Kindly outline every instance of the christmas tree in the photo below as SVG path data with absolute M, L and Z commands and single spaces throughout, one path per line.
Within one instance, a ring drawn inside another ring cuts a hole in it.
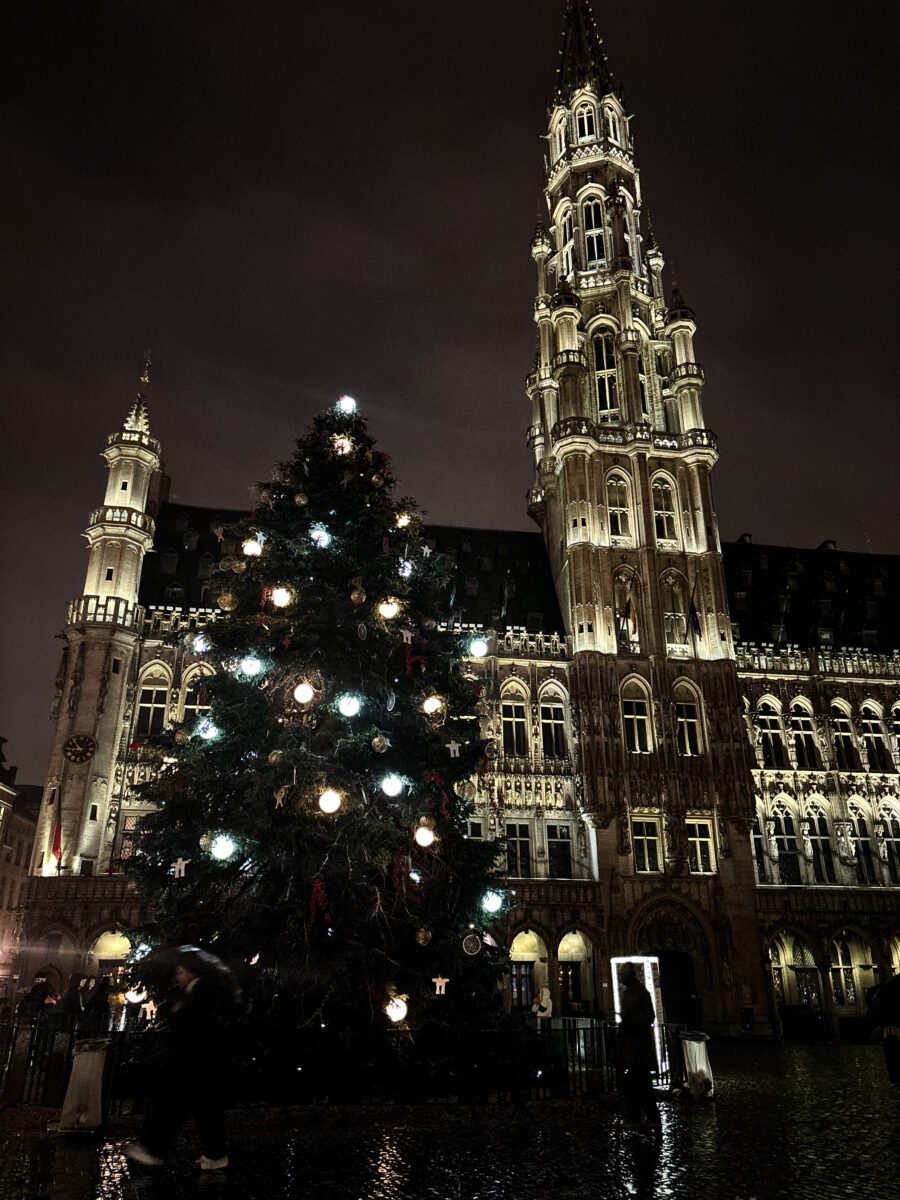
M 467 663 L 487 650 L 483 639 L 455 637 L 439 628 L 439 596 L 449 570 L 424 540 L 420 512 L 409 498 L 396 501 L 389 459 L 376 449 L 353 399 L 346 397 L 320 416 L 272 481 L 259 485 L 257 510 L 230 532 L 240 552 L 220 561 L 222 618 L 188 641 L 217 670 L 208 680 L 209 709 L 196 723 L 173 731 L 160 774 L 143 791 L 153 810 L 141 821 L 140 850 L 130 865 L 150 912 L 141 939 L 157 944 L 196 942 L 223 958 L 251 963 L 269 1000 L 292 1007 L 298 1021 L 327 1020 L 340 1025 L 475 1018 L 494 993 L 503 958 L 484 927 L 504 904 L 495 873 L 497 843 L 467 838 L 473 776 L 484 762 L 476 715 L 479 689 Z

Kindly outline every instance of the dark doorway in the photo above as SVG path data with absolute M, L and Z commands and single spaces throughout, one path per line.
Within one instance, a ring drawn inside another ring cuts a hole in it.
M 702 1025 L 703 1016 L 702 1005 L 696 985 L 695 970 L 692 956 L 684 951 L 667 949 L 645 951 L 659 959 L 660 983 L 666 1022 L 681 1024 L 694 1028 Z

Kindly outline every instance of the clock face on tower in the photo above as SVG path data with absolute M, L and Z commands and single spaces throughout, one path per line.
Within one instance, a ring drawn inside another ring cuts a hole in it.
M 91 759 L 97 750 L 97 743 L 91 735 L 85 734 L 75 734 L 68 738 L 63 747 L 63 751 L 66 758 L 73 763 L 84 763 Z

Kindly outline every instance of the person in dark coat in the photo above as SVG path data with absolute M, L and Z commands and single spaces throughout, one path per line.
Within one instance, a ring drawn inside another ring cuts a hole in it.
M 203 1170 L 221 1170 L 228 1167 L 224 1125 L 224 1094 L 227 1082 L 228 1027 L 235 1013 L 240 993 L 232 974 L 218 958 L 194 947 L 181 947 L 174 951 L 163 951 L 141 963 L 142 977 L 149 981 L 164 963 L 175 995 L 160 1013 L 162 1057 L 153 1088 L 141 1140 L 125 1149 L 131 1160 L 149 1167 L 162 1166 L 182 1123 L 189 1115 L 195 1118 L 202 1155 L 196 1164 Z
M 80 1020 L 83 1012 L 83 987 L 86 977 L 78 972 L 70 975 L 67 987 L 55 1007 L 54 1013 L 59 1028 L 74 1028 Z
M 20 1014 L 27 1020 L 31 1022 L 38 1020 L 53 1003 L 53 993 L 45 973 L 39 971 L 34 977 L 32 986 L 23 998 L 20 1005 Z
M 652 1076 L 657 1069 L 656 1048 L 654 1034 L 655 1013 L 651 996 L 640 980 L 634 964 L 625 962 L 619 973 L 621 987 L 619 1041 L 619 1061 L 622 1093 L 626 1103 L 626 1119 L 631 1122 L 648 1124 L 656 1128 L 660 1127 L 660 1116 L 654 1094 Z
M 112 982 L 109 976 L 103 976 L 94 985 L 87 994 L 83 1002 L 83 1013 L 79 1029 L 80 1034 L 87 1037 L 103 1035 L 110 1032 L 111 1017 L 110 998 L 112 991 Z
M 900 1087 L 900 975 L 896 975 L 878 987 L 872 995 L 868 1007 L 868 1016 L 873 1028 L 880 1027 L 886 1068 L 890 1083 L 895 1087 Z

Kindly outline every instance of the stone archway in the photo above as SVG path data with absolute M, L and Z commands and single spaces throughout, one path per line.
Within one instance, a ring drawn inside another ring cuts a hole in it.
M 646 909 L 635 921 L 630 944 L 637 953 L 659 958 L 660 984 L 666 1021 L 696 1026 L 702 1024 L 704 1013 L 703 992 L 711 990 L 713 984 L 709 940 L 700 923 L 689 910 L 678 904 L 663 901 Z

